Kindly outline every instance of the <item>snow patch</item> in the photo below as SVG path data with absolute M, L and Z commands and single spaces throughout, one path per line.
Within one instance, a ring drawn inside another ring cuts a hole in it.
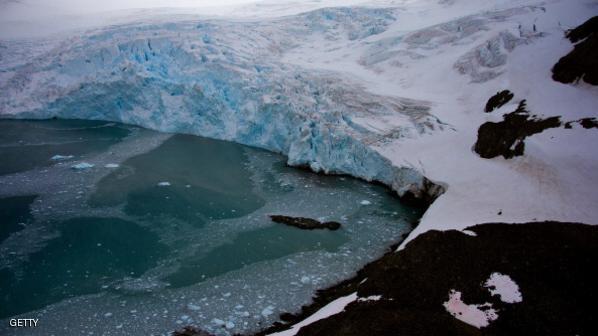
M 280 332 L 267 335 L 270 336 L 292 336 L 296 335 L 300 328 L 304 326 L 309 325 L 315 322 L 328 317 L 342 312 L 348 304 L 357 300 L 358 297 L 356 292 L 347 296 L 341 297 L 331 302 L 319 310 L 315 313 L 304 320 L 294 325 L 290 329 Z
M 493 321 L 497 319 L 498 315 L 496 310 L 492 308 L 492 304 L 488 303 L 480 304 L 467 304 L 462 301 L 461 296 L 461 292 L 453 290 L 449 291 L 449 300 L 443 303 L 443 305 L 450 314 L 459 320 L 463 322 L 478 328 L 486 327 Z
M 371 295 L 373 296 L 363 297 L 358 299 L 358 302 L 377 301 L 378 301 L 383 297 L 380 295 Z
M 484 283 L 484 287 L 487 287 L 492 295 L 499 295 L 501 300 L 506 303 L 517 303 L 522 302 L 522 295 L 517 284 L 507 275 L 496 272 L 492 273 L 488 280 Z

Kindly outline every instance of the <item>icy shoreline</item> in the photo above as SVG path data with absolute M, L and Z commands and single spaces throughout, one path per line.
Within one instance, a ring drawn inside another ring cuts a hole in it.
M 468 0 L 444 1 L 421 0 L 418 4 L 385 2 L 364 8 L 336 8 L 319 10 L 281 18 L 275 15 L 264 19 L 206 20 L 153 20 L 147 24 L 116 25 L 92 31 L 59 43 L 39 46 L 5 40 L 0 79 L 8 84 L 0 88 L 0 116 L 5 117 L 42 118 L 54 117 L 113 120 L 169 132 L 193 133 L 255 146 L 286 154 L 291 165 L 308 167 L 316 172 L 343 173 L 388 185 L 401 196 L 413 194 L 420 199 L 440 194 L 439 185 L 447 192 L 437 198 L 400 248 L 430 230 L 462 230 L 480 223 L 525 223 L 552 220 L 564 222 L 595 223 L 598 218 L 597 160 L 594 145 L 598 139 L 598 132 L 575 127 L 571 130 L 551 129 L 527 138 L 525 153 L 522 157 L 482 159 L 472 150 L 480 124 L 498 121 L 524 99 L 532 113 L 543 118 L 562 117 L 563 121 L 594 117 L 598 101 L 597 88 L 585 84 L 565 85 L 552 81 L 550 72 L 555 63 L 574 48 L 562 32 L 582 23 L 598 10 L 594 2 L 510 0 L 487 2 Z M 513 102 L 488 114 L 482 111 L 489 97 L 506 88 L 514 94 Z M 398 7 L 380 8 L 381 4 Z

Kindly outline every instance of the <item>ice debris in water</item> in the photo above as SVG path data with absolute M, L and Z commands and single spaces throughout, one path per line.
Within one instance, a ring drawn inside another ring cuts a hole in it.
M 188 309 L 193 311 L 197 311 L 201 309 L 201 307 L 197 305 L 191 303 L 190 302 L 187 306 Z
M 55 155 L 50 159 L 53 161 L 59 161 L 66 160 L 74 158 L 74 156 L 72 155 Z
M 94 166 L 94 164 L 91 164 L 86 162 L 83 162 L 76 164 L 72 166 L 73 169 L 78 170 L 84 170 L 95 167 Z
M 170 182 L 164 181 L 165 182 L 160 182 L 156 185 L 163 187 L 165 186 L 169 186 L 171 185 Z
M 107 168 L 118 168 L 119 166 L 119 164 L 111 163 L 106 164 L 104 167 Z
M 274 307 L 272 306 L 268 306 L 262 310 L 261 314 L 265 317 L 269 316 L 273 314 L 273 311 Z
M 359 203 L 362 205 L 371 205 L 371 202 L 367 200 L 363 200 Z

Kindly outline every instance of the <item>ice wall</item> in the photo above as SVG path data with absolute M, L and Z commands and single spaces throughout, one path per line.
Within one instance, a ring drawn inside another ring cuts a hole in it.
M 25 118 L 75 118 L 117 121 L 168 132 L 188 133 L 233 141 L 287 154 L 289 164 L 310 166 L 314 171 L 349 174 L 368 180 L 376 180 L 391 186 L 401 195 L 408 191 L 419 196 L 427 189 L 424 177 L 412 168 L 394 166 L 369 146 L 380 138 L 380 134 L 354 123 L 353 118 L 376 118 L 385 117 L 401 121 L 392 134 L 396 137 L 417 137 L 432 130 L 442 128 L 442 124 L 430 114 L 428 104 L 424 102 L 372 94 L 349 79 L 335 72 L 308 70 L 279 61 L 285 52 L 306 41 L 356 41 L 381 33 L 396 19 L 392 9 L 342 8 L 328 8 L 294 16 L 262 22 L 235 22 L 212 20 L 141 23 L 109 27 L 66 40 L 30 59 L 16 59 L 9 56 L 27 54 L 21 50 L 6 50 L 30 47 L 30 43 L 3 43 L 0 73 L 0 115 L 4 117 Z

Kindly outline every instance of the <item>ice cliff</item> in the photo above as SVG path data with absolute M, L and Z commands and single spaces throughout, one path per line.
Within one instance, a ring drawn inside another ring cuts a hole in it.
M 286 154 L 289 164 L 308 166 L 315 171 L 347 174 L 388 184 L 402 196 L 408 191 L 417 197 L 439 192 L 413 167 L 396 167 L 369 146 L 387 138 L 415 138 L 443 129 L 444 125 L 430 113 L 429 103 L 395 96 L 375 95 L 352 79 L 333 71 L 307 69 L 280 61 L 285 54 L 303 44 L 321 41 L 331 44 L 354 44 L 382 32 L 397 18 L 394 9 L 358 8 L 328 8 L 288 17 L 259 21 L 196 20 L 167 22 L 137 23 L 107 27 L 64 40 L 30 58 L 18 57 L 34 47 L 32 43 L 2 41 L 0 73 L 0 116 L 15 118 L 73 118 L 118 121 L 167 132 L 188 133 L 247 144 Z M 358 121 L 373 118 L 392 120 L 393 126 L 382 134 Z

